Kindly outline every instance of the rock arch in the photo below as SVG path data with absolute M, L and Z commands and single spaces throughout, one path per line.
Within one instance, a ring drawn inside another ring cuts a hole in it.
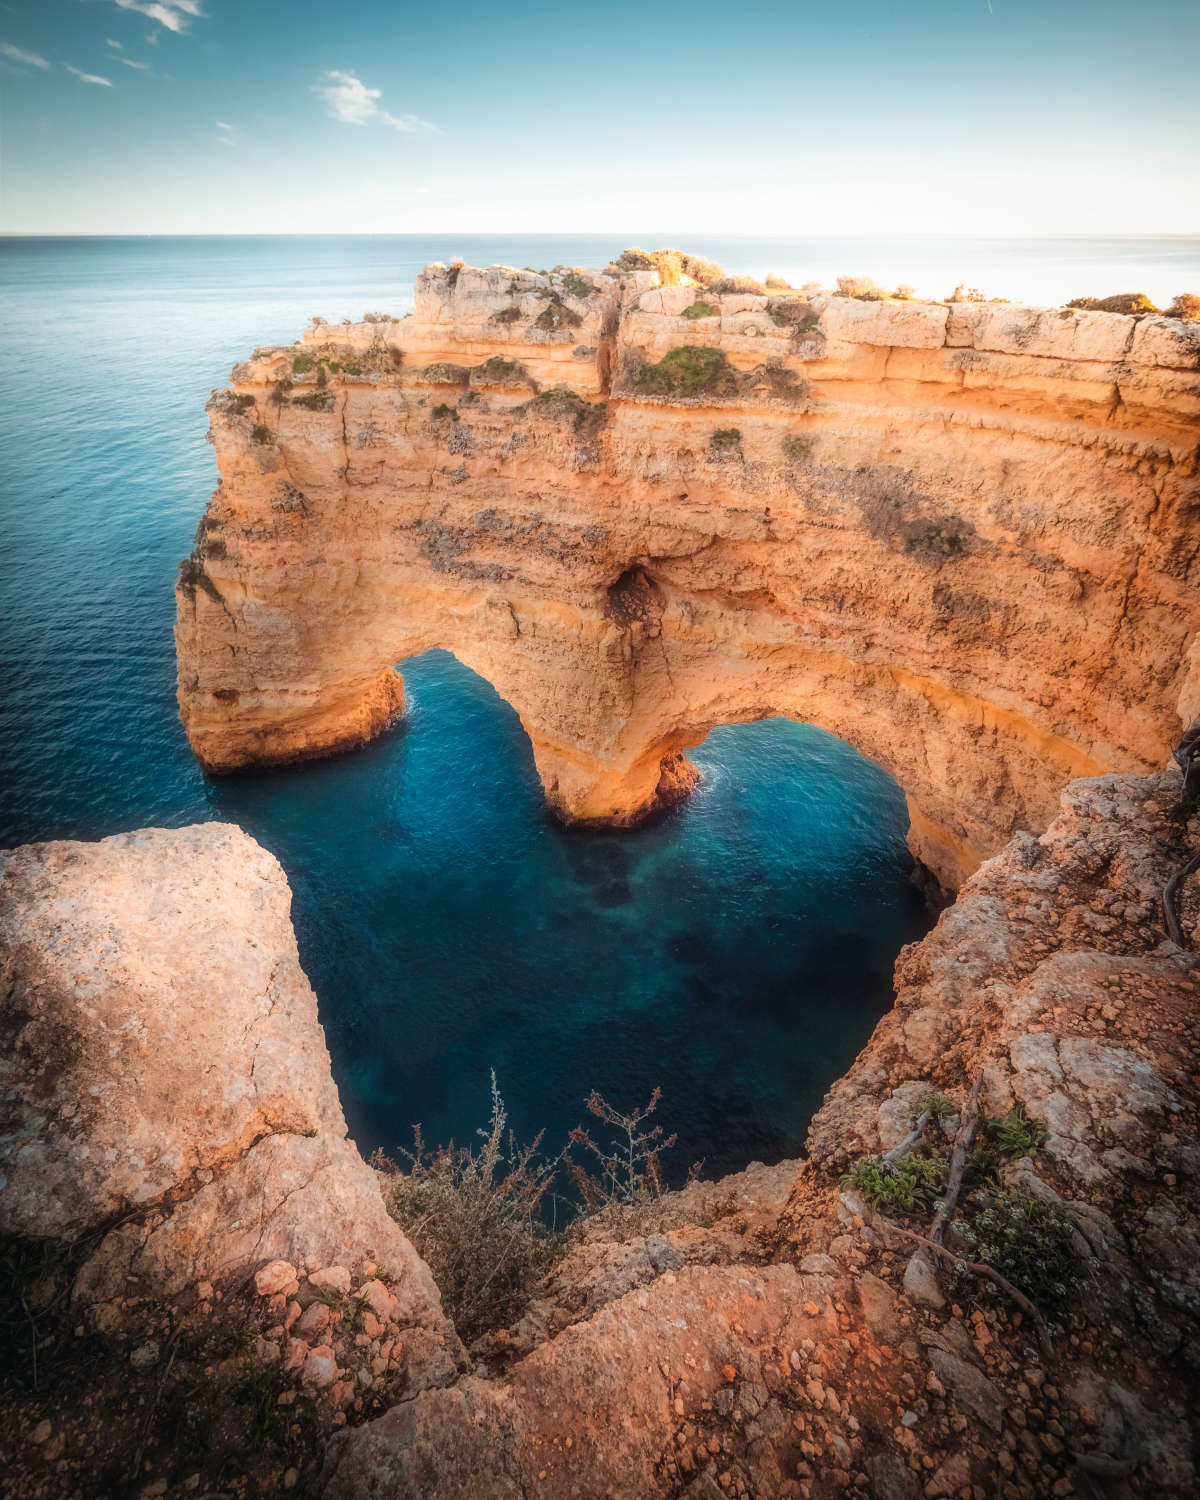
M 258 350 L 208 406 L 222 478 L 178 585 L 180 711 L 195 751 L 213 771 L 324 754 L 365 741 L 404 709 L 394 662 L 442 646 L 490 682 L 522 718 L 549 804 L 567 820 L 633 823 L 691 785 L 685 752 L 716 725 L 780 714 L 826 727 L 893 773 L 909 797 L 913 852 L 951 889 L 1016 829 L 1044 826 L 1070 776 L 1157 767 L 1200 703 L 1200 488 L 1197 483 L 1200 331 L 1166 319 L 972 305 L 952 308 L 813 298 L 806 318 L 776 321 L 766 297 L 705 295 L 712 314 L 687 316 L 694 290 L 657 287 L 652 272 L 625 277 L 430 268 L 418 281 L 415 314 L 391 323 L 311 327 L 295 348 Z

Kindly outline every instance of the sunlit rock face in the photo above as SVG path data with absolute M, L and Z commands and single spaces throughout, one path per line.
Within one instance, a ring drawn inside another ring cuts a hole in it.
M 866 303 L 818 294 L 803 303 L 658 285 L 655 272 L 617 276 L 430 267 L 417 281 L 415 312 L 400 320 L 311 326 L 295 348 L 258 350 L 208 406 L 221 477 L 178 589 L 179 702 L 195 753 L 214 771 L 317 756 L 365 742 L 404 710 L 395 661 L 441 646 L 488 679 L 522 716 L 549 804 L 566 820 L 630 823 L 685 793 L 695 777 L 683 754 L 715 725 L 779 714 L 821 724 L 890 770 L 909 794 L 912 850 L 952 889 L 1015 830 L 1043 828 L 1070 776 L 1156 768 L 1200 706 L 1200 487 L 1200 327 L 1160 318 L 977 304 Z

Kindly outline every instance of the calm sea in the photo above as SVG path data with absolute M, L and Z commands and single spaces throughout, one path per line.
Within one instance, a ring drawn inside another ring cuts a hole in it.
M 462 238 L 0 239 L 0 311 L 8 349 L 0 417 L 0 845 L 222 818 L 238 823 L 279 857 L 291 881 L 302 960 L 316 988 L 347 1116 L 361 1146 L 394 1145 L 419 1120 L 428 1140 L 466 1139 L 487 1114 L 489 1069 L 495 1069 L 518 1130 L 562 1140 L 592 1087 L 629 1108 L 663 1085 L 662 1121 L 679 1134 L 678 1167 L 701 1158 L 713 1172 L 795 1152 L 825 1088 L 851 1061 L 889 1000 L 895 952 L 923 930 L 924 916 L 909 877 L 903 798 L 888 776 L 815 728 L 779 721 L 716 731 L 694 755 L 705 782 L 687 806 L 651 828 L 618 835 L 572 836 L 546 818 L 528 746 L 514 714 L 483 681 L 441 652 L 404 665 L 412 709 L 401 726 L 358 754 L 276 773 L 210 781 L 198 771 L 175 715 L 172 580 L 216 480 L 203 403 L 254 345 L 291 341 L 314 312 L 332 319 L 410 307 L 412 276 L 427 261 L 601 264 L 632 238 Z M 1036 262 L 1052 292 L 1145 290 L 1157 297 L 1200 283 L 1197 242 L 1059 242 L 947 252 L 940 278 L 990 283 L 989 265 L 1007 265 L 1006 291 Z M 733 269 L 806 279 L 850 271 L 915 282 L 916 270 L 885 246 L 708 240 L 688 242 Z

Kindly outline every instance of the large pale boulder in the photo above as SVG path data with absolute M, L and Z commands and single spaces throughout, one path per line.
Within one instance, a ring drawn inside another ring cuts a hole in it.
M 112 1225 L 78 1275 L 76 1296 L 97 1311 L 131 1295 L 149 1299 L 174 1295 L 189 1284 L 243 1278 L 269 1260 L 350 1265 L 368 1257 L 386 1268 L 405 1320 L 447 1333 L 430 1273 L 385 1210 L 373 1175 L 348 1138 L 311 987 L 301 969 L 289 914 L 291 892 L 276 860 L 236 827 L 209 824 L 176 830 L 145 830 L 88 844 L 65 842 L 26 846 L 0 855 L 0 1032 L 0 1231 L 42 1239 L 68 1239 Z

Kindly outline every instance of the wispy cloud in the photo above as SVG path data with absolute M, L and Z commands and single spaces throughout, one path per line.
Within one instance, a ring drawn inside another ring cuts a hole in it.
M 73 66 L 64 64 L 65 69 L 84 82 L 90 84 L 107 87 L 113 87 L 111 80 L 98 75 L 87 73 Z
M 106 39 L 108 46 L 118 50 L 122 50 L 122 44 L 118 41 L 111 39 Z
M 356 125 L 382 124 L 406 133 L 422 131 L 438 132 L 440 128 L 414 114 L 394 115 L 380 108 L 377 102 L 382 96 L 382 90 L 367 87 L 354 73 L 344 70 L 332 70 L 324 73 L 320 84 L 314 86 L 314 90 L 324 101 L 329 116 L 344 123 Z
M 187 30 L 189 18 L 202 18 L 205 14 L 198 0 L 115 0 L 115 4 L 121 9 L 136 12 L 158 22 L 167 29 L 180 34 Z
M 116 59 L 120 63 L 133 69 L 150 71 L 152 66 L 148 63 L 127 58 L 122 56 Z
M 222 121 L 215 121 L 219 133 L 217 139 L 220 144 L 232 147 L 237 145 L 239 140 L 239 132 L 236 126 Z
M 12 62 L 45 70 L 50 68 L 50 64 L 46 59 L 35 53 L 29 52 L 8 43 L 0 43 L 0 55 Z

